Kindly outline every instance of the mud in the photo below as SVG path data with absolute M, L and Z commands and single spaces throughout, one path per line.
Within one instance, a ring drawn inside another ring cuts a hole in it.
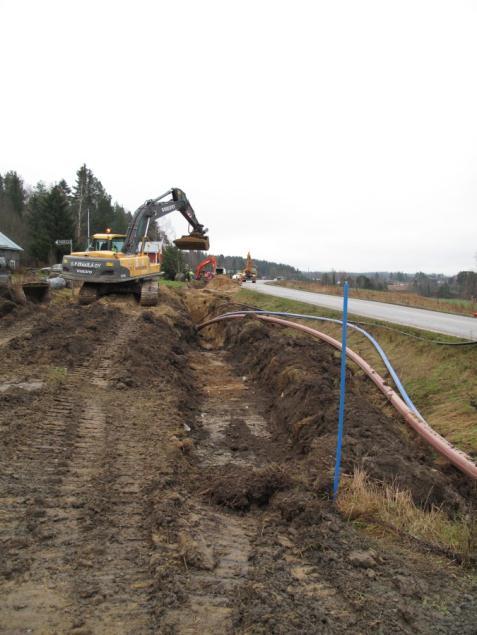
M 236 291 L 240 284 L 238 281 L 234 281 L 226 276 L 216 276 L 209 281 L 206 286 L 209 290 L 230 291 Z
M 0 383 L 9 387 L 0 393 L 0 633 L 331 633 L 474 633 L 477 616 L 476 572 L 384 532 L 366 533 L 338 513 L 329 497 L 336 413 L 338 361 L 327 349 L 302 338 L 284 338 L 264 325 L 244 322 L 210 328 L 199 337 L 192 325 L 230 300 L 211 291 L 190 289 L 184 292 L 161 290 L 161 305 L 145 310 L 126 300 L 105 299 L 87 308 L 68 304 L 5 317 L 0 322 L 0 352 L 5 360 Z M 362 378 L 350 372 L 349 428 L 345 451 L 345 471 L 362 464 L 375 477 L 408 485 L 421 505 L 440 500 L 451 511 L 466 509 L 473 500 L 459 476 L 436 465 L 426 449 L 418 447 L 398 419 L 382 415 L 362 389 Z
M 339 356 L 324 343 L 288 333 L 284 338 L 282 329 L 276 329 L 252 319 L 244 323 L 229 322 L 224 328 L 224 342 L 239 373 L 249 373 L 251 380 L 261 387 L 266 399 L 266 413 L 276 425 L 277 434 L 283 433 L 292 436 L 295 451 L 311 456 L 324 467 L 312 477 L 320 480 L 322 488 L 329 489 L 333 462 L 339 392 Z M 417 504 L 429 507 L 436 505 L 457 511 L 465 510 L 471 495 L 477 501 L 468 480 L 453 468 L 438 466 L 432 453 L 416 435 L 410 443 L 410 433 L 398 416 L 389 416 L 368 398 L 363 388 L 363 377 L 347 369 L 346 431 L 343 448 L 344 470 L 351 474 L 355 467 L 361 467 L 373 478 L 410 490 Z
M 212 479 L 212 483 L 207 493 L 213 502 L 233 510 L 248 510 L 254 505 L 261 507 L 267 505 L 274 494 L 291 486 L 291 480 L 284 469 L 276 465 L 270 465 L 264 468 L 245 472 L 242 468 L 229 468 L 226 475 L 218 475 Z
M 120 314 L 112 306 L 106 307 L 98 303 L 90 306 L 84 310 L 79 305 L 73 304 L 62 307 L 51 306 L 36 313 L 34 322 L 30 331 L 11 338 L 5 348 L 5 354 L 9 359 L 22 365 L 53 365 L 73 369 L 78 363 L 87 364 L 88 358 L 93 366 L 95 362 L 93 353 L 101 340 L 115 337 Z

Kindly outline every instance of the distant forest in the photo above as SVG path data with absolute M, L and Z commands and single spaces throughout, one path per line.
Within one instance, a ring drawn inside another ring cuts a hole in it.
M 399 272 L 351 273 L 340 271 L 331 271 L 329 272 L 308 272 L 303 276 L 308 280 L 319 283 L 324 286 L 331 286 L 340 285 L 346 280 L 354 288 L 383 291 L 391 290 L 414 292 L 425 297 L 448 298 L 460 298 L 472 300 L 477 299 L 477 273 L 473 271 L 462 271 L 454 276 L 447 276 L 443 274 L 427 274 L 423 272 L 412 273 L 414 274 Z

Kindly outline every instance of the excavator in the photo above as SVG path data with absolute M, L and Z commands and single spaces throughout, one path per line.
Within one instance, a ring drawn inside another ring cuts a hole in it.
M 214 255 L 209 255 L 200 262 L 197 266 L 195 270 L 195 279 L 196 281 L 200 280 L 203 275 L 207 280 L 212 278 L 216 276 L 226 275 L 226 269 L 223 267 L 217 267 L 217 259 Z M 204 269 L 209 263 L 212 267 L 212 271 L 206 271 L 204 276 Z
M 157 198 L 148 200 L 135 211 L 132 221 L 128 228 L 126 235 L 108 234 L 95 235 L 91 250 L 64 255 L 62 265 L 64 279 L 83 282 L 78 296 L 80 304 L 90 304 L 102 296 L 111 293 L 134 293 L 142 306 L 155 306 L 158 302 L 158 280 L 160 276 L 160 264 L 151 262 L 144 250 L 150 223 L 175 211 L 179 211 L 192 228 L 191 232 L 174 241 L 175 245 L 181 250 L 198 250 L 207 251 L 209 247 L 208 231 L 197 219 L 195 213 L 184 192 L 178 188 L 172 188 Z
M 216 273 L 217 264 L 217 260 L 215 256 L 209 255 L 200 262 L 197 266 L 195 270 L 195 280 L 200 280 L 206 266 L 210 264 L 212 267 L 212 271 L 205 272 L 206 276 L 209 273 L 212 278 Z
M 248 252 L 247 257 L 246 264 L 244 269 L 241 274 L 241 281 L 244 282 L 251 281 L 252 283 L 256 283 L 257 275 L 257 270 L 252 260 L 250 252 Z

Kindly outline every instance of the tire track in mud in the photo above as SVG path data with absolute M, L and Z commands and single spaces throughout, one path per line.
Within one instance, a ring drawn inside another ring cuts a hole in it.
M 2 528 L 0 535 L 6 581 L 3 591 L 3 618 L 8 620 L 8 629 L 29 627 L 35 632 L 65 631 L 71 628 L 88 628 L 94 632 L 141 633 L 150 632 L 153 627 L 149 606 L 148 533 L 143 521 L 144 510 L 140 492 L 146 480 L 141 466 L 144 462 L 141 454 L 147 443 L 140 435 L 131 433 L 121 409 L 107 391 L 109 370 L 120 350 L 136 332 L 136 317 L 126 315 L 118 333 L 104 349 L 98 341 L 92 369 L 91 357 L 69 372 L 65 386 L 61 386 L 46 414 L 31 427 L 6 468 L 8 498 L 1 500 Z
M 189 504 L 188 514 L 184 524 L 187 529 L 187 538 L 183 547 L 187 551 L 189 541 L 201 543 L 202 555 L 199 567 L 188 569 L 187 603 L 166 612 L 159 627 L 165 632 L 184 634 L 216 632 L 221 633 L 232 632 L 233 596 L 234 590 L 247 579 L 252 540 L 257 530 L 257 521 L 251 517 L 240 518 L 232 513 L 213 508 L 197 500 Z M 197 447 L 197 454 L 203 466 L 239 465 L 252 467 L 256 462 L 256 456 L 242 457 L 238 456 L 224 445 L 225 435 L 230 423 L 239 417 L 246 426 L 249 421 L 256 433 L 264 438 L 268 437 L 265 420 L 256 413 L 246 396 L 247 387 L 241 379 L 233 376 L 230 366 L 224 361 L 224 354 L 207 351 L 191 353 L 189 365 L 196 371 L 198 377 L 209 378 L 203 390 L 207 396 L 202 406 L 201 423 L 207 435 Z
M 0 348 L 6 345 L 12 340 L 16 338 L 24 337 L 30 333 L 33 327 L 32 321 L 29 321 L 21 326 L 16 328 L 13 332 L 9 332 L 0 334 Z M 9 331 L 13 329 L 13 326 L 10 326 Z
M 254 568 L 264 566 L 262 556 L 270 551 L 260 538 L 266 513 L 256 509 L 240 515 L 198 500 L 188 500 L 188 515 L 180 522 L 186 538 L 180 537 L 185 564 L 189 555 L 193 564 L 187 569 L 187 581 L 184 590 L 186 602 L 166 612 L 159 624 L 164 631 L 183 635 L 204 632 L 230 633 L 237 632 L 237 599 L 243 586 L 254 586 Z M 267 422 L 259 412 L 247 378 L 236 376 L 224 351 L 203 350 L 190 355 L 190 364 L 200 378 L 208 378 L 202 387 L 206 397 L 202 405 L 201 424 L 206 434 L 197 444 L 196 453 L 203 468 L 223 467 L 225 475 L 229 469 L 240 467 L 247 471 L 267 465 L 269 450 L 273 442 Z M 319 571 L 304 558 L 299 546 L 287 537 L 279 536 L 278 541 L 287 548 L 284 560 L 290 583 L 287 590 L 287 596 L 297 595 L 319 603 L 325 615 L 335 618 L 339 624 L 352 619 L 352 612 L 339 591 L 319 576 Z M 271 584 L 269 592 L 276 593 Z M 190 554 L 189 543 L 194 545 Z

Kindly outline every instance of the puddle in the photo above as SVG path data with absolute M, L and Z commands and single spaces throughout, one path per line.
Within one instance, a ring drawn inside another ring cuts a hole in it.
M 0 383 L 0 393 L 4 393 L 10 390 L 14 389 L 18 389 L 23 390 L 29 392 L 39 391 L 44 387 L 45 383 L 41 381 L 28 381 L 24 382 L 8 382 Z
M 202 427 L 208 434 L 207 438 L 198 445 L 197 452 L 204 465 L 224 465 L 230 463 L 245 466 L 256 465 L 258 460 L 252 448 L 248 446 L 245 452 L 237 452 L 230 448 L 231 427 L 236 426 L 239 421 L 245 431 L 245 436 L 267 439 L 270 437 L 265 419 L 257 413 L 250 389 L 244 377 L 240 378 L 232 374 L 230 366 L 226 363 L 220 353 L 203 352 L 200 366 L 208 378 L 205 391 L 206 397 L 201 418 Z M 239 449 L 243 443 L 238 442 Z

